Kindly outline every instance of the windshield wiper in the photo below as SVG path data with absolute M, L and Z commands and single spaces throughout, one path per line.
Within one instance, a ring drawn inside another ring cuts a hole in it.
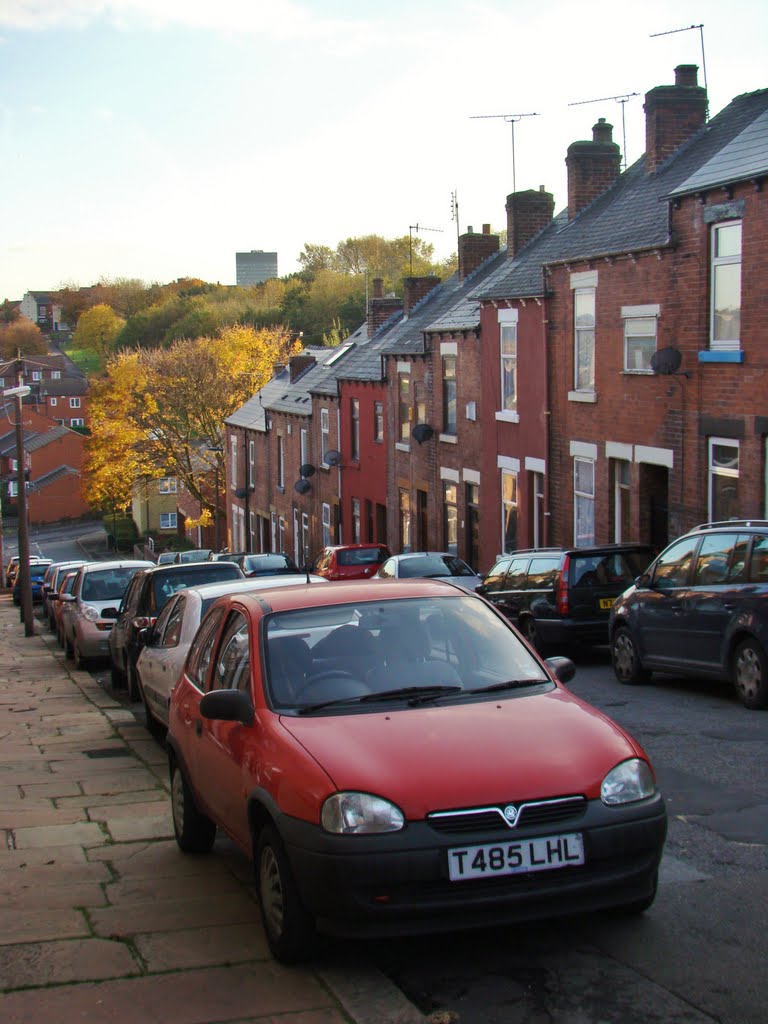
M 444 694 L 462 691 L 462 687 L 457 685 L 428 685 L 426 686 L 413 686 L 403 687 L 378 693 L 367 694 L 361 698 L 361 702 L 373 702 L 386 701 L 392 699 L 409 698 L 409 705 L 425 700 L 429 700 Z
M 295 709 L 298 715 L 305 714 L 328 707 L 348 705 L 359 703 L 367 699 L 368 695 L 362 695 L 350 697 L 333 699 L 309 705 L 304 705 Z
M 468 690 L 466 693 L 473 694 L 484 693 L 535 685 L 539 685 L 551 681 L 546 678 L 532 679 L 528 678 L 526 679 L 514 679 Z

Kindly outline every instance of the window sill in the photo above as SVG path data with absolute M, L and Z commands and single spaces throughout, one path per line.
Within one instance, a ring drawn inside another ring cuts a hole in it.
M 569 401 L 595 404 L 597 400 L 597 395 L 595 391 L 570 391 L 567 396 Z
M 504 410 L 495 412 L 495 420 L 503 422 L 519 423 L 519 413 L 515 410 Z
M 410 444 L 402 442 L 396 442 L 395 447 L 396 451 L 406 452 L 410 452 L 411 449 Z
M 698 352 L 698 363 L 744 363 L 744 352 L 740 350 L 707 350 Z
M 446 443 L 453 444 L 458 444 L 458 436 L 454 434 L 442 434 L 442 432 L 439 436 L 439 440 Z
M 654 372 L 651 368 L 645 369 L 636 369 L 624 368 L 622 372 L 623 375 L 634 376 L 654 376 Z

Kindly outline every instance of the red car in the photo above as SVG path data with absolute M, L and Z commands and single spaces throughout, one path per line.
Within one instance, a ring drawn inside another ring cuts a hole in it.
M 343 580 L 366 579 L 372 577 L 387 558 L 391 557 L 390 549 L 386 545 L 373 543 L 326 546 L 315 558 L 310 566 L 310 571 L 331 580 Z
M 179 847 L 186 852 L 209 852 L 220 827 L 253 858 L 266 935 L 274 956 L 289 963 L 308 954 L 316 929 L 344 936 L 379 936 L 488 925 L 607 908 L 639 913 L 653 903 L 666 828 L 666 810 L 645 752 L 622 728 L 564 688 L 575 668 L 565 657 L 543 661 L 490 602 L 439 580 L 407 579 L 286 588 L 219 598 L 202 621 L 171 697 L 168 743 L 174 828 Z

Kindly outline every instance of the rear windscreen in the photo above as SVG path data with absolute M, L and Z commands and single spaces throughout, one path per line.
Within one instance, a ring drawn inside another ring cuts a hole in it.
M 173 594 L 180 590 L 208 583 L 221 582 L 230 579 L 241 579 L 241 575 L 236 565 L 230 562 L 214 562 L 203 565 L 199 562 L 185 570 L 176 568 L 167 572 L 163 571 L 155 574 L 153 581 L 154 615 L 160 611 Z
M 614 586 L 627 587 L 645 571 L 651 559 L 649 553 L 644 551 L 627 551 L 601 555 L 584 556 L 572 555 L 570 561 L 571 586 Z
M 344 566 L 367 565 L 382 563 L 388 554 L 380 548 L 375 547 L 373 548 L 366 548 L 343 550 L 338 551 L 337 556 L 338 566 Z

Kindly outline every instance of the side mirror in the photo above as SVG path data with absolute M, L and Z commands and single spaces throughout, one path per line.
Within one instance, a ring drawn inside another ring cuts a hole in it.
M 650 573 L 644 573 L 635 579 L 634 584 L 637 589 L 647 589 L 650 585 L 651 581 L 651 577 Z
M 73 594 L 60 594 L 59 597 L 60 600 L 66 603 L 72 603 L 76 600 Z
M 138 633 L 137 638 L 138 645 L 141 647 L 152 645 L 155 638 L 154 633 L 154 627 L 150 626 L 142 628 Z
M 254 709 L 249 697 L 243 691 L 230 689 L 210 691 L 203 696 L 199 703 L 200 714 L 207 719 L 238 722 L 243 725 L 249 727 L 253 725 L 254 717 Z
M 552 673 L 559 682 L 565 684 L 571 681 L 574 677 L 576 673 L 576 668 L 574 662 L 569 658 L 562 656 L 554 656 L 546 659 L 546 663 Z

